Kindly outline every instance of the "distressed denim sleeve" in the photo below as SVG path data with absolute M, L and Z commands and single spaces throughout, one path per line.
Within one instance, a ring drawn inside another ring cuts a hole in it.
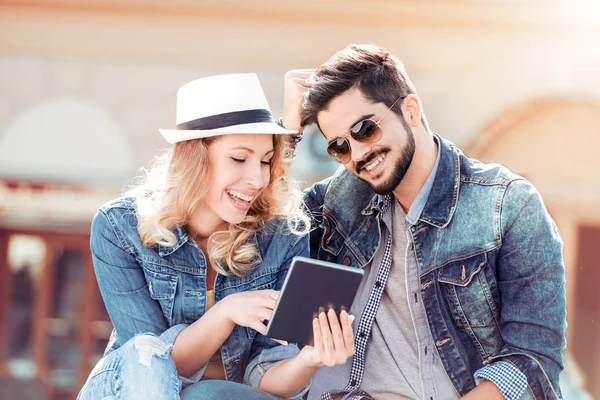
M 147 283 L 142 268 L 137 261 L 135 251 L 125 240 L 122 234 L 116 229 L 116 225 L 104 211 L 100 209 L 92 222 L 90 244 L 96 277 L 103 300 L 113 325 L 116 332 L 116 347 L 119 347 L 137 334 L 152 333 L 159 336 L 169 328 L 158 302 L 151 298 Z
M 509 362 L 499 361 L 485 366 L 475 372 L 474 376 L 478 385 L 484 380 L 492 381 L 498 388 L 506 400 L 520 400 L 527 389 L 527 378 L 522 372 Z
M 250 361 L 245 371 L 244 382 L 252 387 L 259 388 L 261 380 L 266 372 L 278 362 L 296 356 L 299 352 L 298 347 L 292 343 L 288 345 L 282 345 L 261 334 L 257 334 L 252 345 Z M 276 286 L 276 290 L 280 290 L 282 287 L 294 256 L 308 256 L 308 235 L 304 235 L 293 240 L 278 274 L 278 278 Z M 310 383 L 290 399 L 301 399 L 310 387 Z
M 136 335 L 151 333 L 159 337 L 171 348 L 177 336 L 188 325 L 182 324 L 170 327 L 164 317 L 159 304 L 151 297 L 143 271 L 136 259 L 134 251 L 126 242 L 114 225 L 110 218 L 104 211 L 99 210 L 92 223 L 90 243 L 96 277 L 103 300 L 114 328 L 110 351 L 119 347 Z M 206 367 L 205 366 L 190 377 L 180 377 L 184 383 L 190 383 L 197 382 L 201 377 Z
M 565 276 L 562 252 L 562 242 L 556 226 L 546 210 L 540 195 L 530 183 L 523 179 L 509 183 L 501 207 L 501 234 L 502 246 L 499 253 L 498 270 L 498 287 L 501 294 L 501 319 L 500 324 L 501 334 L 505 344 L 499 353 L 492 357 L 493 361 L 502 360 L 510 362 L 526 376 L 529 387 L 537 399 L 560 399 L 559 374 L 564 367 L 561 352 L 565 347 L 566 311 Z

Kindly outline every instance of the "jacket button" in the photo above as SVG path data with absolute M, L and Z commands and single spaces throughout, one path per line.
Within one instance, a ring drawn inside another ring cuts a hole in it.
M 351 261 L 347 256 L 346 259 L 345 257 L 342 263 L 343 265 L 348 266 L 350 265 Z

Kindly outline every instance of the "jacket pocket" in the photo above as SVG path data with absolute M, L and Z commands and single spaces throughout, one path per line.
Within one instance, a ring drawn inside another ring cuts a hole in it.
M 163 314 L 170 324 L 172 323 L 173 311 L 178 280 L 178 276 L 165 274 L 147 270 L 144 270 L 148 284 L 148 288 L 151 298 L 159 302 Z
M 239 277 L 232 274 L 226 277 L 225 278 L 220 288 L 216 289 L 218 292 L 222 292 L 222 297 L 231 294 L 240 292 L 253 290 L 274 289 L 276 285 L 278 276 L 279 268 L 278 266 L 268 266 L 262 265 L 254 270 L 247 272 L 244 276 Z
M 492 323 L 498 314 L 498 306 L 495 301 L 485 269 L 489 269 L 486 252 L 475 256 L 447 264 L 439 270 L 438 281 L 447 300 L 450 311 L 458 326 L 465 327 L 483 327 Z
M 482 361 L 497 353 L 504 345 L 497 321 L 499 317 L 499 298 L 496 281 L 494 274 L 488 263 L 486 252 L 478 255 L 449 263 L 440 269 L 438 275 L 438 280 L 442 296 L 446 298 L 450 313 L 457 327 L 464 329 L 472 340 L 473 348 L 480 356 Z

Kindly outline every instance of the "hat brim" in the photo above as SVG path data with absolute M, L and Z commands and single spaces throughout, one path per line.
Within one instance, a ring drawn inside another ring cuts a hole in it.
M 190 140 L 210 137 L 229 134 L 297 134 L 299 131 L 285 129 L 275 123 L 254 123 L 250 124 L 246 124 L 230 126 L 225 128 L 210 130 L 186 130 L 158 129 L 166 141 L 173 144 L 178 142 Z

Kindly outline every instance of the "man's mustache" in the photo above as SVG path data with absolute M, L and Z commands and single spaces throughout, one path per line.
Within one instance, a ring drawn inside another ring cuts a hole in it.
M 391 150 L 387 148 L 371 152 L 365 156 L 363 160 L 356 162 L 356 169 L 357 173 L 360 173 L 363 168 L 381 155 L 386 153 L 390 151 Z

